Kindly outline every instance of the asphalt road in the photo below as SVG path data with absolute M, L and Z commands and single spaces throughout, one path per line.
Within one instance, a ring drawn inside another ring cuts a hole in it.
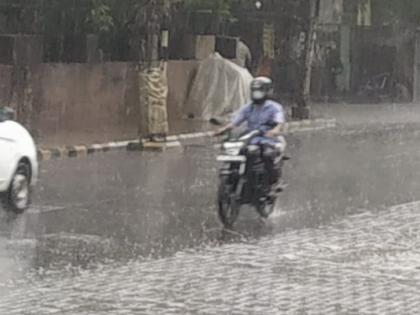
M 109 153 L 88 158 L 46 162 L 41 165 L 41 177 L 32 208 L 24 215 L 16 216 L 2 212 L 0 216 L 0 314 L 416 314 L 420 306 L 418 297 L 420 257 L 420 205 L 420 175 L 417 171 L 420 165 L 420 129 L 416 124 L 389 128 L 348 128 L 310 134 L 298 134 L 289 137 L 291 161 L 285 168 L 285 178 L 290 185 L 281 197 L 275 213 L 267 222 L 262 222 L 252 209 L 244 209 L 234 231 L 223 231 L 217 219 L 215 201 L 217 177 L 216 151 L 207 141 L 187 145 L 181 150 L 164 153 Z

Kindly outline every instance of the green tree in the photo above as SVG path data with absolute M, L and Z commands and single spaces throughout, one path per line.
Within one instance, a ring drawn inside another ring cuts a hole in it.
M 107 33 L 111 31 L 115 26 L 114 22 L 114 18 L 112 14 L 112 8 L 110 5 L 109 1 L 99 0 L 91 0 L 90 10 L 87 17 L 87 22 L 91 25 L 91 29 L 99 33 L 103 33 L 103 32 Z
M 408 27 L 420 26 L 420 1 L 416 0 L 373 0 L 372 3 L 373 9 L 373 13 L 382 24 L 399 24 Z M 365 0 L 359 0 L 362 1 L 367 1 Z
M 212 13 L 224 16 L 230 16 L 232 3 L 235 1 L 229 0 L 185 0 L 185 7 L 193 11 L 211 11 Z

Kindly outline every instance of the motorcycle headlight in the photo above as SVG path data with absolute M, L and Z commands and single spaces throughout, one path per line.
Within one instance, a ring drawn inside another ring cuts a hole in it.
M 241 150 L 243 146 L 243 143 L 241 142 L 228 142 L 223 144 L 223 149 L 226 155 L 239 155 Z

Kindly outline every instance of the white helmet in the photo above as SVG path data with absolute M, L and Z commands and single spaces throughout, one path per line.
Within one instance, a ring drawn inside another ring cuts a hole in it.
M 273 91 L 273 83 L 271 79 L 267 77 L 256 77 L 251 83 L 251 96 L 252 100 L 256 102 L 260 102 L 265 100 L 270 96 L 272 95 Z

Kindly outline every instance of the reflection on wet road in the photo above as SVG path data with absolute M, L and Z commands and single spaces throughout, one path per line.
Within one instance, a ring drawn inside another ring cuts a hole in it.
M 42 177 L 34 208 L 19 218 L 2 212 L 0 222 L 0 314 L 196 314 L 415 314 L 420 306 L 418 301 L 420 256 L 420 205 L 412 201 L 420 200 L 419 149 L 419 133 L 408 129 L 358 132 L 341 131 L 292 136 L 289 140 L 292 159 L 286 170 L 286 178 L 290 185 L 282 196 L 274 217 L 264 223 L 249 209 L 244 209 L 235 231 L 221 231 L 215 210 L 216 166 L 212 147 L 186 147 L 183 151 L 163 154 L 114 153 L 87 159 L 49 162 L 42 165 Z

